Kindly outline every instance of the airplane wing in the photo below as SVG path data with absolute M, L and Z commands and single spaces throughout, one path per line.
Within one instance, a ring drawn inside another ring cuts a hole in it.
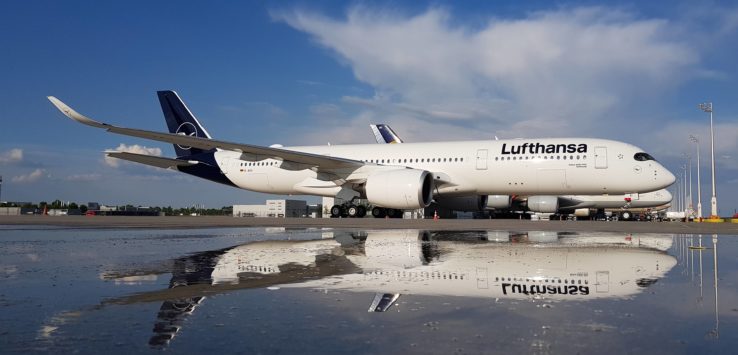
M 266 158 L 277 158 L 295 163 L 327 169 L 358 168 L 367 164 L 360 161 L 295 151 L 290 150 L 229 142 L 184 135 L 120 127 L 93 120 L 77 112 L 55 97 L 50 96 L 46 97 L 66 116 L 77 122 L 94 127 L 104 129 L 109 132 L 130 136 L 186 146 L 207 150 L 215 148 L 262 156 Z
M 105 154 L 110 157 L 121 159 L 152 166 L 165 169 L 175 169 L 176 167 L 187 166 L 191 166 L 199 163 L 196 161 L 191 161 L 161 157 L 126 152 L 114 151 L 106 151 Z

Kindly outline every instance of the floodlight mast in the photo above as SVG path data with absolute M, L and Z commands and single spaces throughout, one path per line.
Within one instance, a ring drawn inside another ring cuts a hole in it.
M 695 143 L 697 148 L 697 190 L 698 194 L 697 213 L 697 218 L 702 219 L 701 191 L 700 168 L 700 142 L 698 138 L 694 135 L 690 135 L 689 137 L 691 141 Z
M 713 116 L 713 107 L 712 102 L 700 103 L 699 107 L 702 111 L 710 113 L 710 123 L 711 145 L 711 161 L 712 183 L 711 211 L 711 218 L 719 218 L 718 214 L 717 205 L 716 191 L 715 184 L 715 169 L 714 146 L 714 139 Z

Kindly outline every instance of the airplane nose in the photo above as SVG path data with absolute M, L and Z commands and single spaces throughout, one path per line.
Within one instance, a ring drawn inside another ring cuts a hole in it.
M 667 169 L 662 166 L 659 173 L 659 180 L 663 182 L 664 186 L 662 187 L 666 187 L 670 186 L 676 182 L 676 176 L 673 174 Z
M 661 203 L 668 203 L 672 201 L 673 197 L 672 195 L 668 190 L 664 189 L 663 191 Z

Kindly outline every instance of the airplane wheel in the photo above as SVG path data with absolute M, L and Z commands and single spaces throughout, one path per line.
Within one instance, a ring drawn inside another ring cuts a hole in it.
M 330 211 L 331 215 L 331 218 L 337 218 L 341 216 L 342 209 L 340 205 L 333 205 Z
M 386 210 L 384 208 L 378 207 L 374 207 L 371 212 L 373 217 L 376 218 L 384 218 L 386 214 Z
M 353 206 L 348 207 L 347 212 L 348 217 L 352 218 L 356 218 L 358 215 L 358 208 L 359 207 L 351 205 Z
M 630 220 L 632 216 L 630 212 L 626 211 L 621 213 L 621 219 L 624 220 Z
M 365 207 L 363 206 L 358 206 L 357 209 L 358 209 L 357 213 L 357 217 L 360 218 L 362 218 L 366 216 L 366 212 L 367 212 Z
M 401 218 L 402 216 L 402 211 L 397 209 L 387 209 L 387 216 L 390 218 Z

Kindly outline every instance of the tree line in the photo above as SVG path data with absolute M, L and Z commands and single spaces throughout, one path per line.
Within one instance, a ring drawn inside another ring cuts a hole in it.
M 156 206 L 149 207 L 139 206 L 128 205 L 108 206 L 106 207 L 115 207 L 120 211 L 144 211 L 163 212 L 167 215 L 189 215 L 193 214 L 204 215 L 232 215 L 232 206 L 224 206 L 220 208 L 204 208 L 197 206 L 188 207 Z M 36 203 L 28 203 L 6 202 L 0 203 L 0 207 L 18 207 L 37 211 L 42 214 L 43 209 L 61 209 L 78 210 L 84 214 L 89 210 L 88 205 L 84 203 L 68 202 L 62 201 L 57 199 L 51 202 L 43 201 Z

